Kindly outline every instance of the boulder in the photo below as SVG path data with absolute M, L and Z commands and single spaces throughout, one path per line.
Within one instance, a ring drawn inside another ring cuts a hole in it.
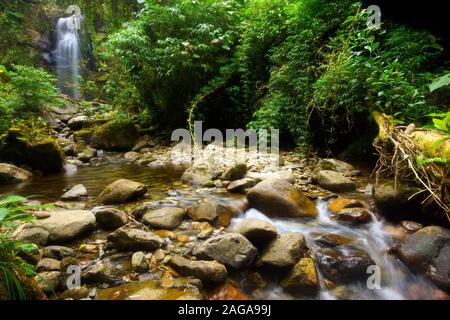
M 181 178 L 182 183 L 183 183 L 196 186 L 202 186 L 211 181 L 212 179 L 212 173 L 209 172 L 205 169 L 190 167 L 183 174 Z
M 69 120 L 68 122 L 68 126 L 73 130 L 79 130 L 83 128 L 86 125 L 90 123 L 90 118 L 85 115 L 77 115 Z
M 285 289 L 291 291 L 296 291 L 307 294 L 312 293 L 316 293 L 320 288 L 319 281 L 315 265 L 314 260 L 310 258 L 302 258 L 293 268 L 290 272 L 288 276 L 281 282 L 281 286 Z
M 30 243 L 33 243 L 37 245 L 44 245 L 47 243 L 49 236 L 49 232 L 43 228 L 24 228 L 23 230 L 19 232 L 15 238 L 18 241 Z
M 191 276 L 199 279 L 204 281 L 208 281 L 218 283 L 223 282 L 227 279 L 228 275 L 227 270 L 224 265 L 218 262 L 214 261 L 199 261 L 189 260 L 180 256 L 174 256 L 168 261 L 169 265 L 173 268 L 179 273 L 184 276 Z
M 239 180 L 244 178 L 248 170 L 248 168 L 246 164 L 238 164 L 226 170 L 222 175 L 222 180 L 230 181 L 234 181 Z
M 249 190 L 247 197 L 250 206 L 270 216 L 299 217 L 315 217 L 319 214 L 314 203 L 310 200 L 301 192 L 297 190 L 289 183 L 284 180 L 278 179 L 268 179 L 261 182 Z
M 317 184 L 321 187 L 328 190 L 335 192 L 351 192 L 356 190 L 356 183 L 350 179 L 346 177 L 341 173 L 329 170 L 323 170 L 318 172 L 317 177 Z
M 122 279 L 114 275 L 114 271 L 110 265 L 101 262 L 89 267 L 85 270 L 82 271 L 82 283 L 87 284 L 94 284 L 99 283 L 112 284 L 112 285 L 120 283 Z
M 248 189 L 253 187 L 261 180 L 258 180 L 250 178 L 246 178 L 242 179 L 233 181 L 227 186 L 227 190 L 228 192 L 237 193 L 242 193 L 246 191 L 246 189 Z
M 200 259 L 211 260 L 216 260 L 237 269 L 249 266 L 253 261 L 257 254 L 257 249 L 242 235 L 234 233 L 229 233 L 211 238 L 196 246 L 192 253 Z
M 438 256 L 440 251 L 446 244 L 450 242 L 450 231 L 444 228 L 437 226 L 429 226 L 407 236 L 405 240 L 397 249 L 399 258 L 413 270 L 419 272 L 423 272 L 427 271 L 434 258 Z
M 20 168 L 13 165 L 4 163 L 0 163 L 0 185 L 13 184 L 21 183 L 28 180 L 33 176 L 32 173 L 26 170 Z
M 77 150 L 78 147 L 75 147 L 74 152 L 76 153 L 77 159 L 78 160 L 84 163 L 88 163 L 89 161 L 97 156 L 98 152 L 97 150 L 89 146 L 83 146 L 79 149 Z
M 22 232 L 29 228 L 41 228 L 49 232 L 48 242 L 63 242 L 75 239 L 94 228 L 96 224 L 96 220 L 94 214 L 89 211 L 77 210 L 69 210 L 65 211 L 54 211 L 50 212 L 50 217 L 34 221 L 26 225 Z
M 88 287 L 82 286 L 84 287 L 66 289 L 59 297 L 63 300 L 82 300 L 88 298 L 90 291 Z
M 127 151 L 132 149 L 135 145 L 139 137 L 138 131 L 136 127 L 132 121 L 115 120 L 111 120 L 105 124 L 94 129 L 94 132 L 91 139 L 91 143 L 94 147 L 109 151 Z
M 153 251 L 166 245 L 166 242 L 160 237 L 151 232 L 145 230 L 139 225 L 135 223 L 130 223 L 111 233 L 108 237 L 108 241 L 110 242 L 110 246 L 120 251 Z
M 330 201 L 328 204 L 328 208 L 332 213 L 336 213 L 340 211 L 341 210 L 349 208 L 363 208 L 366 206 L 365 205 L 362 201 L 354 199 L 351 199 L 340 197 Z
M 275 268 L 290 268 L 294 266 L 298 261 L 298 259 L 304 255 L 307 248 L 305 238 L 303 234 L 299 233 L 288 233 L 279 237 L 271 242 L 261 255 L 257 265 L 261 266 Z
M 252 244 L 259 248 L 264 246 L 276 238 L 278 234 L 276 228 L 271 224 L 267 222 L 262 220 L 252 219 L 246 219 L 237 224 L 234 229 L 234 232 L 242 235 L 248 239 Z
M 411 197 L 419 191 L 417 188 L 411 187 L 405 185 L 399 184 L 397 186 L 392 182 L 385 183 L 375 186 L 373 190 L 373 197 L 377 211 L 382 215 L 388 218 L 396 219 L 409 218 L 416 213 L 420 213 L 422 206 L 421 202 L 424 199 L 420 196 Z
M 125 159 L 131 162 L 134 162 L 138 160 L 141 156 L 141 154 L 140 153 L 131 151 L 132 152 L 127 152 L 124 156 Z
M 114 230 L 123 226 L 128 223 L 128 217 L 126 213 L 118 209 L 112 208 L 102 208 L 94 210 L 96 217 L 97 222 L 103 229 L 108 230 Z
M 327 233 L 329 234 L 322 235 L 315 239 L 315 242 L 319 245 L 325 247 L 336 247 L 338 246 L 351 244 L 354 240 L 350 238 L 342 235 L 331 233 Z
M 205 200 L 206 201 L 201 201 L 197 206 L 188 208 L 187 212 L 190 218 L 194 220 L 195 221 L 214 221 L 218 216 L 217 210 L 217 206 L 213 203 L 211 201 Z
M 436 285 L 445 290 L 448 291 L 450 290 L 450 242 L 446 242 L 444 246 L 439 252 L 437 256 L 433 259 L 427 273 L 428 278 L 433 281 Z
M 53 137 L 45 136 L 39 132 L 24 132 L 23 128 L 13 127 L 2 137 L 2 146 L 0 150 L 0 158 L 18 165 L 25 165 L 33 169 L 46 173 L 52 173 L 62 171 L 64 164 L 64 152 Z
M 346 208 L 338 211 L 335 215 L 335 216 L 338 221 L 356 223 L 364 223 L 368 222 L 372 220 L 372 216 L 371 214 L 367 209 L 363 208 Z
M 83 184 L 79 184 L 73 187 L 62 195 L 61 198 L 62 200 L 67 201 L 79 200 L 88 196 L 88 194 L 86 189 Z
M 139 273 L 143 273 L 149 270 L 149 264 L 146 258 L 144 253 L 141 251 L 137 251 L 139 252 L 135 252 L 132 256 L 131 262 L 132 270 Z
M 142 149 L 155 147 L 156 145 L 156 141 L 155 143 L 154 139 L 147 135 L 140 138 L 139 139 L 136 144 L 133 148 L 132 151 L 136 152 L 140 152 Z
M 97 200 L 98 203 L 107 204 L 107 205 L 114 204 L 121 204 L 129 202 L 145 195 L 147 191 L 147 187 L 143 184 L 129 180 L 125 179 L 120 179 L 107 186 L 99 196 Z
M 75 252 L 72 248 L 61 246 L 48 246 L 44 248 L 43 257 L 44 258 L 49 258 L 59 260 L 61 260 L 68 257 L 72 257 L 75 256 Z
M 148 210 L 144 215 L 142 221 L 145 224 L 151 227 L 156 229 L 160 229 L 171 230 L 177 228 L 181 224 L 186 213 L 186 210 L 182 208 L 172 207 L 165 207 L 160 209 L 152 210 Z
M 35 270 L 36 272 L 49 271 L 60 271 L 60 261 L 50 258 L 42 258 L 37 264 Z
M 316 252 L 316 261 L 323 275 L 329 280 L 336 282 L 346 282 L 356 280 L 363 280 L 367 279 L 367 270 L 369 266 L 375 265 L 375 263 L 372 259 L 366 252 L 347 246 L 342 246 L 335 248 L 324 248 Z

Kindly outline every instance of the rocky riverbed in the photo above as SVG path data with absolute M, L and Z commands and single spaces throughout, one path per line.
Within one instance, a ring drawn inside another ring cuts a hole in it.
M 404 206 L 412 205 L 408 193 L 392 187 L 390 183 L 371 186 L 368 175 L 347 163 L 334 159 L 303 158 L 292 152 L 283 152 L 275 166 L 274 156 L 250 151 L 243 162 L 227 161 L 222 155 L 232 151 L 211 144 L 203 150 L 204 156 L 195 161 L 178 152 L 166 141 L 146 135 L 141 136 L 130 126 L 115 127 L 107 114 L 94 121 L 76 110 L 71 113 L 66 110 L 49 120 L 55 139 L 46 142 L 54 147 L 53 157 L 61 157 L 63 171 L 53 170 L 59 163 L 44 166 L 33 162 L 0 164 L 0 192 L 34 196 L 29 204 L 52 204 L 48 208 L 35 211 L 36 220 L 18 227 L 14 235 L 16 239 L 37 244 L 33 253 L 22 252 L 22 258 L 36 266 L 36 280 L 49 299 L 391 299 L 449 299 L 450 231 L 442 227 L 406 220 L 407 215 L 399 214 L 393 223 L 384 218 L 391 218 L 400 202 Z M 73 270 L 80 270 L 80 287 L 72 287 Z M 26 152 L 36 152 L 28 145 Z

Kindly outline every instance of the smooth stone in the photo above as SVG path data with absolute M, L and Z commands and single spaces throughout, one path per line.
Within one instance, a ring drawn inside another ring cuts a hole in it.
M 228 275 L 227 270 L 224 265 L 218 262 L 214 261 L 199 261 L 189 260 L 180 256 L 173 256 L 169 261 L 169 265 L 175 269 L 179 274 L 186 276 L 192 276 L 201 280 L 214 282 L 218 283 L 223 282 L 227 279 Z
M 356 183 L 350 179 L 346 177 L 341 173 L 329 170 L 321 170 L 317 175 L 317 182 L 319 186 L 325 189 L 329 190 L 333 192 L 351 192 L 356 190 Z
M 265 221 L 254 219 L 245 219 L 235 226 L 233 232 L 241 234 L 248 239 L 251 243 L 257 247 L 261 247 L 267 244 L 271 241 L 276 238 L 278 234 L 276 228 L 271 224 Z
M 206 260 L 216 260 L 222 263 L 237 269 L 248 266 L 253 262 L 257 254 L 257 249 L 242 235 L 234 233 L 229 233 L 211 238 L 198 245 L 194 248 L 193 253 L 196 257 Z
M 300 233 L 288 233 L 279 237 L 271 242 L 261 255 L 257 265 L 261 266 L 275 268 L 289 268 L 294 266 L 297 262 L 299 258 L 303 256 L 306 250 L 306 243 L 304 235 Z
M 78 200 L 82 198 L 87 197 L 88 195 L 86 188 L 81 184 L 80 184 L 73 187 L 68 191 L 61 196 L 61 200 L 71 201 L 74 200 Z
M 149 231 L 143 230 L 142 226 L 135 223 L 130 223 L 118 229 L 107 237 L 110 243 L 111 247 L 116 249 L 120 251 L 153 251 L 166 245 L 166 242 L 160 237 Z
M 104 191 L 98 196 L 97 202 L 104 204 L 121 204 L 126 203 L 144 196 L 147 191 L 147 187 L 143 184 L 129 180 L 125 179 L 121 179 L 114 182 L 104 189 Z
M 43 257 L 44 258 L 49 258 L 59 260 L 61 260 L 67 257 L 70 257 L 75 256 L 75 252 L 72 248 L 61 246 L 48 246 L 44 248 Z
M 286 290 L 298 292 L 306 294 L 313 294 L 317 292 L 320 288 L 319 281 L 315 265 L 314 260 L 310 258 L 302 258 L 293 268 L 290 272 L 288 276 L 281 282 L 281 286 Z
M 9 184 L 14 184 L 21 183 L 30 179 L 33 175 L 32 173 L 24 169 L 17 167 L 13 165 L 4 163 L 0 163 L 0 185 Z
M 144 253 L 141 251 L 137 252 L 135 252 L 132 256 L 131 262 L 132 268 L 132 270 L 139 273 L 143 273 L 149 270 L 149 264 L 146 258 Z
M 108 230 L 114 230 L 123 226 L 128 223 L 128 217 L 126 213 L 118 209 L 112 208 L 101 208 L 93 210 L 96 216 L 97 222 L 103 229 Z
M 42 258 L 37 264 L 35 270 L 36 272 L 49 271 L 60 271 L 60 261 L 50 258 Z
M 186 213 L 186 210 L 182 208 L 171 207 L 158 208 L 160 209 L 151 210 L 147 210 L 142 219 L 142 221 L 144 224 L 156 229 L 172 230 L 176 228 L 181 224 Z

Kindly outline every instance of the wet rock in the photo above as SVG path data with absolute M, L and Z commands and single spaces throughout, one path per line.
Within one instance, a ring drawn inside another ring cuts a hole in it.
M 229 282 L 227 282 L 215 289 L 209 296 L 209 300 L 217 300 L 221 301 L 230 300 L 235 301 L 244 300 L 248 300 L 248 297 L 243 293 L 235 286 Z
M 103 229 L 108 230 L 114 230 L 123 226 L 128 222 L 128 217 L 126 213 L 118 209 L 112 208 L 102 208 L 94 210 L 96 216 L 97 222 Z
M 199 261 L 189 260 L 180 256 L 173 256 L 169 261 L 169 265 L 175 269 L 179 274 L 186 276 L 192 276 L 201 280 L 215 282 L 219 283 L 224 282 L 227 278 L 228 274 L 226 269 L 224 265 L 215 261 Z
M 165 207 L 160 209 L 152 210 L 148 210 L 144 215 L 142 221 L 145 224 L 153 228 L 158 229 L 172 230 L 176 228 L 181 224 L 186 213 L 186 210 L 182 208 L 172 207 Z
M 429 267 L 433 259 L 438 256 L 440 251 L 445 245 L 445 244 L 450 242 L 450 231 L 444 228 L 436 226 L 430 226 L 419 230 L 413 234 L 407 236 L 404 242 L 398 248 L 398 257 L 413 270 L 419 272 L 425 272 Z
M 431 264 L 428 269 L 427 274 L 428 278 L 430 278 L 436 285 L 445 290 L 450 290 L 450 242 L 449 240 L 439 252 L 437 256 L 433 259 Z
M 289 268 L 294 266 L 297 262 L 299 258 L 303 256 L 306 250 L 306 243 L 304 235 L 300 233 L 288 233 L 279 237 L 271 242 L 262 254 L 258 262 L 259 267 L 260 266 L 278 268 Z
M 88 194 L 86 188 L 81 184 L 80 184 L 73 187 L 68 191 L 61 196 L 61 199 L 64 200 L 69 201 L 78 200 L 88 196 Z
M 338 172 L 327 170 L 323 170 L 318 172 L 317 177 L 317 184 L 321 187 L 325 189 L 329 190 L 333 192 L 351 192 L 356 190 L 356 186 L 355 182 Z
M 213 234 L 214 230 L 212 226 L 207 222 L 193 222 L 192 225 L 193 230 L 198 230 L 199 232 L 196 236 L 200 239 L 206 239 L 210 237 Z
M 35 277 L 39 287 L 42 291 L 48 295 L 52 295 L 58 291 L 60 282 L 61 272 L 57 271 L 52 271 L 48 272 L 44 272 L 38 273 Z
M 84 115 L 79 115 L 72 118 L 68 121 L 68 126 L 73 130 L 78 130 L 82 129 L 84 125 L 90 123 L 90 121 L 88 117 Z
M 248 170 L 248 168 L 246 164 L 238 164 L 228 169 L 224 172 L 222 176 L 222 180 L 230 181 L 234 181 L 239 180 L 244 178 Z
M 352 239 L 341 235 L 331 233 L 327 233 L 329 234 L 323 235 L 315 239 L 315 242 L 321 246 L 328 247 L 335 247 L 343 245 L 347 245 L 353 242 L 353 240 Z
M 358 279 L 362 280 L 367 278 L 367 270 L 369 266 L 375 265 L 375 263 L 368 254 L 360 250 L 349 247 L 343 247 L 333 248 L 327 248 L 319 250 L 316 254 L 316 261 L 321 271 L 327 279 L 331 280 L 334 282 L 345 282 Z M 341 251 L 337 248 L 342 248 Z
M 61 171 L 63 169 L 64 161 L 64 153 L 54 138 L 48 137 L 36 139 L 31 139 L 21 127 L 14 127 L 9 129 L 3 138 L 3 143 L 0 149 L 0 158 L 18 165 L 25 165 L 35 170 L 45 173 L 52 173 Z
M 258 180 L 250 178 L 246 178 L 242 179 L 233 181 L 227 186 L 227 190 L 228 192 L 237 193 L 243 193 L 248 189 L 253 187 L 261 180 Z
M 323 170 L 329 170 L 334 171 L 348 175 L 356 169 L 350 164 L 340 160 L 330 158 L 328 159 L 323 159 L 319 162 L 317 167 L 318 171 Z
M 209 201 L 205 200 L 207 201 L 201 201 L 198 205 L 194 207 L 188 208 L 187 212 L 191 219 L 195 221 L 213 221 L 217 218 L 218 214 L 217 213 L 217 206 L 213 203 Z
M 48 246 L 44 248 L 43 257 L 44 258 L 49 258 L 59 260 L 61 260 L 67 257 L 71 257 L 75 255 L 75 251 L 71 248 L 62 246 Z
M 338 211 L 335 215 L 336 219 L 339 221 L 355 223 L 364 223 L 368 222 L 372 220 L 372 217 L 370 213 L 367 209 L 363 208 L 348 208 Z
M 264 246 L 273 240 L 277 237 L 277 231 L 275 227 L 271 224 L 265 221 L 253 219 L 246 219 L 241 222 L 234 227 L 234 232 L 242 235 L 248 239 L 252 244 L 259 248 Z
M 41 228 L 49 232 L 48 242 L 62 242 L 72 240 L 77 238 L 95 227 L 96 221 L 94 214 L 89 211 L 83 211 L 81 210 L 73 211 L 67 210 L 69 211 L 58 211 L 50 212 L 50 217 L 48 218 L 34 221 L 26 225 L 24 231 L 28 228 Z
M 253 262 L 257 254 L 257 250 L 243 235 L 232 233 L 228 233 L 226 234 L 211 238 L 200 244 L 194 248 L 193 253 L 196 256 L 201 259 L 210 260 L 216 260 L 222 263 L 230 266 L 234 268 L 240 268 L 248 266 Z
M 20 232 L 19 232 L 15 238 L 17 240 L 22 242 L 33 243 L 39 245 L 44 245 L 47 243 L 49 236 L 49 232 L 46 230 L 42 228 L 31 228 L 27 229 L 25 228 Z
M 131 162 L 135 162 L 136 161 L 140 158 L 141 154 L 140 153 L 131 151 L 131 152 L 126 153 L 124 156 L 125 159 Z
M 144 253 L 141 251 L 137 252 L 135 252 L 132 256 L 131 262 L 132 268 L 132 270 L 139 273 L 143 273 L 149 270 L 149 264 L 146 258 Z
M 403 220 L 405 221 L 401 221 L 401 226 L 409 233 L 413 233 L 423 228 L 423 225 L 419 223 L 411 221 L 409 221 Z
M 320 287 L 314 260 L 310 258 L 302 258 L 293 268 L 290 272 L 288 276 L 281 282 L 281 286 L 286 290 L 298 292 L 307 294 L 312 293 L 316 293 Z
M 105 263 L 99 263 L 88 268 L 82 272 L 82 283 L 90 284 L 101 283 L 112 284 L 116 284 L 122 280 L 114 275 L 113 270 L 111 266 Z
M 135 145 L 139 136 L 138 130 L 135 125 L 131 122 L 126 122 L 118 120 L 112 120 L 99 127 L 95 128 L 91 140 L 92 145 L 106 151 L 127 151 L 132 149 Z
M 32 173 L 28 171 L 15 166 L 10 164 L 0 163 L 0 185 L 13 184 L 21 183 L 30 179 L 33 175 Z
M 108 240 L 110 243 L 111 247 L 116 249 L 120 251 L 153 251 L 166 245 L 165 241 L 160 237 L 151 232 L 142 229 L 140 225 L 133 223 L 129 223 L 108 236 Z
M 364 208 L 365 204 L 361 201 L 360 200 L 350 199 L 340 197 L 333 200 L 328 204 L 328 208 L 331 212 L 336 213 L 344 209 L 353 208 Z
M 249 190 L 247 197 L 250 206 L 268 215 L 273 216 L 302 217 L 316 217 L 318 213 L 314 203 L 310 200 L 302 193 L 294 188 L 291 184 L 283 180 L 277 179 L 268 179 L 261 182 Z
M 121 179 L 114 182 L 104 189 L 104 190 L 99 196 L 97 200 L 99 203 L 108 204 L 122 204 L 136 199 L 140 197 L 144 196 L 147 191 L 147 187 L 143 184 L 129 180 L 125 179 Z
M 37 263 L 35 271 L 37 272 L 48 271 L 60 271 L 60 261 L 59 261 L 55 259 L 47 258 L 43 258 Z
M 207 182 L 212 180 L 212 174 L 207 171 L 206 169 L 196 168 L 191 167 L 186 170 L 183 174 L 181 178 L 181 182 L 187 184 L 197 186 L 202 186 Z
M 68 210 L 84 210 L 86 207 L 86 203 L 82 202 L 70 202 L 58 201 L 53 204 L 56 206 L 56 207 Z
M 76 150 L 77 160 L 78 160 L 84 163 L 88 163 L 89 161 L 97 156 L 98 152 L 97 150 L 89 146 L 85 146 L 82 150 L 78 152 Z
M 87 298 L 88 298 L 90 291 L 87 287 L 83 286 L 84 287 L 66 289 L 59 297 L 63 300 L 81 300 Z

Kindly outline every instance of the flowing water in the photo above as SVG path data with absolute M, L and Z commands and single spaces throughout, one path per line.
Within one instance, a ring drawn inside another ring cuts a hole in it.
M 336 287 L 331 289 L 327 289 L 323 276 L 318 268 L 321 290 L 313 299 L 428 299 L 433 297 L 434 286 L 427 280 L 421 276 L 413 275 L 395 256 L 388 254 L 388 250 L 395 242 L 383 228 L 388 224 L 374 215 L 372 222 L 364 225 L 355 226 L 340 223 L 331 218 L 325 200 L 317 200 L 317 207 L 320 213 L 317 219 L 305 219 L 271 218 L 254 209 L 250 209 L 238 215 L 232 219 L 230 228 L 244 219 L 259 219 L 272 223 L 277 229 L 280 234 L 291 232 L 300 232 L 304 234 L 314 256 L 321 248 L 318 238 L 324 235 L 331 234 L 344 237 L 351 240 L 350 246 L 342 246 L 341 250 L 344 255 L 346 248 L 351 247 L 369 254 L 381 271 L 381 280 L 379 288 L 370 289 L 365 279 Z M 217 202 L 232 203 L 239 207 L 243 200 L 242 196 L 231 195 L 219 189 L 192 189 L 179 183 L 181 172 L 159 168 L 154 169 L 128 164 L 120 155 L 106 154 L 103 158 L 87 166 L 76 169 L 69 167 L 65 173 L 41 177 L 37 176 L 28 183 L 9 188 L 1 187 L 0 193 L 10 192 L 25 195 L 36 195 L 36 198 L 44 202 L 57 201 L 62 194 L 65 187 L 80 183 L 85 185 L 92 201 L 108 184 L 118 179 L 125 178 L 148 184 L 150 199 L 164 199 L 165 203 L 174 203 L 186 207 L 195 203 L 200 199 L 209 198 Z M 262 299 L 293 299 L 298 298 L 286 292 L 277 284 L 279 280 L 273 274 L 269 280 L 266 287 L 258 291 L 257 295 L 252 292 L 246 292 L 250 297 Z M 370 201 L 369 196 L 360 200 Z M 245 281 L 238 275 L 237 281 Z M 107 235 L 101 234 L 102 240 Z M 100 236 L 99 232 L 94 238 Z
M 80 17 L 74 16 L 59 19 L 56 26 L 56 37 L 57 41 L 56 48 L 53 54 L 55 58 L 58 81 L 58 85 L 62 92 L 75 99 L 80 99 L 79 86 L 80 64 L 81 53 L 80 48 L 79 30 L 80 28 Z

